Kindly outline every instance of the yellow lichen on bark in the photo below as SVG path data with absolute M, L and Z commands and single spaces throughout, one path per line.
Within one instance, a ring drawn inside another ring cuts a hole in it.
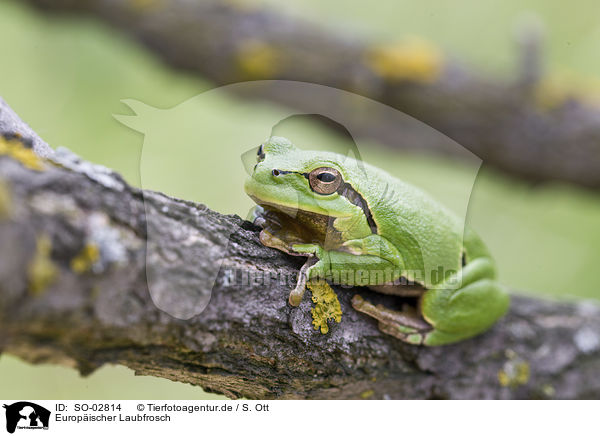
M 33 170 L 40 171 L 44 170 L 42 159 L 36 154 L 32 148 L 26 146 L 22 141 L 17 138 L 8 139 L 0 135 L 0 155 L 7 155 L 17 160 L 26 167 Z
M 527 384 L 530 378 L 530 366 L 528 362 L 518 357 L 516 353 L 511 350 L 507 350 L 506 353 L 507 360 L 500 371 L 498 373 L 498 380 L 501 386 L 513 388 Z
M 238 66 L 244 76 L 251 79 L 264 79 L 272 77 L 279 71 L 279 64 L 278 59 L 279 51 L 274 47 L 261 41 L 255 40 L 245 41 L 239 48 L 237 60 Z
M 315 306 L 311 311 L 313 321 L 313 325 L 316 330 L 320 330 L 322 334 L 326 334 L 329 330 L 328 321 L 334 321 L 339 323 L 341 321 L 342 313 L 340 304 L 336 294 L 327 282 L 323 280 L 313 280 L 307 283 L 307 288 L 312 292 L 312 300 Z
M 84 273 L 91 270 L 92 266 L 97 262 L 100 256 L 99 248 L 94 244 L 88 242 L 78 255 L 71 260 L 70 265 L 72 271 L 79 274 Z
M 373 48 L 367 53 L 366 62 L 377 74 L 384 78 L 397 81 L 410 81 L 420 83 L 430 83 L 436 80 L 441 74 L 443 62 L 443 57 L 439 49 L 430 43 L 420 38 L 410 38 L 403 41 L 391 44 L 377 46 Z
M 590 77 L 586 77 L 576 73 L 564 70 L 560 71 L 554 71 L 542 77 L 535 87 L 534 92 L 534 98 L 538 106 L 542 109 L 551 110 L 561 106 L 568 101 L 577 101 L 596 107 L 600 105 L 600 79 Z
M 11 218 L 12 214 L 12 195 L 8 183 L 0 179 L 0 220 L 2 219 Z
M 29 264 L 27 272 L 30 292 L 35 295 L 42 293 L 47 287 L 54 282 L 58 274 L 58 270 L 50 257 L 52 246 L 50 238 L 46 235 L 42 235 L 37 238 L 36 250 L 33 258 Z

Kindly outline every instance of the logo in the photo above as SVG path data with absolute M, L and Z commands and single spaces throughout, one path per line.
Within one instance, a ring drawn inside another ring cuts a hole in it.
M 48 429 L 49 421 L 51 412 L 45 408 L 34 403 L 25 401 L 21 401 L 8 405 L 2 405 L 6 410 L 6 430 L 10 433 L 14 433 L 16 429 Z

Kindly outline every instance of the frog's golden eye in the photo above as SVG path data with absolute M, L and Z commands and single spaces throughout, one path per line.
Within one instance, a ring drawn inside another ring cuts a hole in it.
M 336 192 L 342 182 L 342 177 L 338 170 L 328 167 L 322 167 L 314 170 L 309 173 L 308 176 L 310 186 L 313 191 L 320 194 L 331 194 Z

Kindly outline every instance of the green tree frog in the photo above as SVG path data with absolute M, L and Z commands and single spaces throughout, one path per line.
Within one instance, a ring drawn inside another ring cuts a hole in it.
M 495 280 L 495 266 L 483 242 L 452 213 L 419 189 L 399 180 L 382 170 L 358 160 L 334 153 L 300 150 L 285 138 L 271 137 L 258 148 L 257 163 L 245 184 L 245 191 L 258 205 L 254 210 L 255 223 L 262 227 L 260 238 L 261 243 L 292 255 L 308 257 L 298 275 L 296 286 L 290 293 L 289 304 L 299 306 L 308 280 L 323 279 L 335 284 L 367 286 L 374 291 L 414 299 L 414 306 L 407 305 L 401 310 L 373 304 L 357 294 L 352 299 L 353 308 L 377 320 L 380 330 L 410 344 L 443 345 L 475 336 L 492 326 L 509 308 L 509 296 Z

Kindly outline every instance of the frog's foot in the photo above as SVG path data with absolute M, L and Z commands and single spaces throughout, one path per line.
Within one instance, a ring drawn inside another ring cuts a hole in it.
M 352 305 L 355 310 L 366 314 L 374 318 L 379 321 L 378 327 L 383 332 L 408 343 L 418 345 L 422 344 L 427 334 L 433 330 L 432 326 L 417 315 L 416 311 L 407 310 L 399 311 L 392 310 L 380 305 L 375 306 L 365 300 L 358 294 L 352 298 Z

